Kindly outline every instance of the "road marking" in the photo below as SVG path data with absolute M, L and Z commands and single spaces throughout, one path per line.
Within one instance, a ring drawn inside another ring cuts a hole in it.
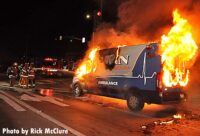
M 48 120 L 54 123 L 59 126 L 68 130 L 73 134 L 79 136 L 87 136 L 74 129 L 68 126 L 52 117 L 48 115 L 33 107 L 27 104 L 22 101 L 19 100 L 7 93 L 2 91 L 0 91 L 2 93 L 11 99 L 23 106 L 35 113 Z
M 21 95 L 20 98 L 21 100 L 30 101 L 40 102 L 42 101 L 37 98 L 38 97 L 33 97 L 29 95 L 25 94 Z
M 59 106 L 64 107 L 71 106 L 66 104 L 65 104 L 61 102 L 58 101 L 62 101 L 62 100 L 58 98 L 45 96 L 44 98 L 44 96 L 40 96 L 35 94 L 31 92 L 33 90 L 28 89 L 30 90 L 23 89 L 15 88 L 16 91 L 20 93 L 25 93 L 31 96 L 29 98 L 32 96 L 41 101 L 46 101 L 54 104 Z
M 9 83 L 4 82 L 0 82 L 1 87 L 2 86 L 9 87 Z
M 4 101 L 17 111 L 26 111 L 26 110 L 12 100 L 5 96 L 1 94 L 0 95 L 0 99 L 4 100 Z
M 61 98 L 53 97 L 54 99 L 62 102 L 65 101 Z
M 55 100 L 54 98 L 46 96 L 44 97 L 45 96 L 40 96 L 30 92 L 24 92 L 26 93 L 33 96 L 42 101 L 46 101 L 57 105 L 63 107 L 70 106 L 68 105 Z

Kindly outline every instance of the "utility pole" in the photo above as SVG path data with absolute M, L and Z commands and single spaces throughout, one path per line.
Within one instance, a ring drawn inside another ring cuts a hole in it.
M 99 14 L 100 12 L 100 18 L 101 20 L 99 21 L 102 21 L 103 15 L 103 0 L 100 0 L 99 6 L 100 4 L 99 9 L 100 7 L 99 12 L 100 10 Z

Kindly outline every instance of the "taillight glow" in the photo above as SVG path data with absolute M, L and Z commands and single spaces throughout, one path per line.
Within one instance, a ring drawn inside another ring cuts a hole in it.
M 162 92 L 162 75 L 159 73 L 157 73 L 157 87 L 159 92 Z

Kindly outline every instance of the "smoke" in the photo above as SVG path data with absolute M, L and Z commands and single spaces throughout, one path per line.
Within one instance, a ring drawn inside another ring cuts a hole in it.
M 199 27 L 200 27 L 199 11 L 198 10 L 200 7 L 200 1 L 196 0 L 186 0 L 182 1 L 178 0 L 120 0 L 122 1 L 117 0 L 116 3 L 119 4 L 118 9 L 118 20 L 114 23 L 105 23 L 105 22 L 98 26 L 98 27 L 93 35 L 93 38 L 90 43 L 90 46 L 98 46 L 102 48 L 111 47 L 119 45 L 131 45 L 139 43 L 155 42 L 159 42 L 162 35 L 167 33 L 172 25 L 173 25 L 172 20 L 172 14 L 173 10 L 178 9 L 182 16 L 187 19 L 192 26 L 193 33 L 197 43 L 200 42 L 198 38 L 200 31 Z M 106 6 L 107 1 L 103 1 Z
M 139 43 L 143 41 L 138 37 L 137 36 L 133 31 L 133 33 L 129 33 L 121 31 L 117 31 L 117 28 L 114 27 L 109 24 L 103 24 L 97 28 L 97 32 L 95 33 L 93 38 L 91 42 L 90 41 L 90 46 L 95 47 L 93 46 L 97 46 L 101 48 L 115 47 L 119 45 L 129 45 L 133 43 L 133 41 L 137 42 Z
M 200 20 L 199 16 L 200 2 L 199 0 L 186 0 L 182 1 L 178 0 L 120 0 L 122 1 L 117 0 L 115 5 L 118 5 L 117 9 L 118 13 L 117 12 L 118 20 L 114 23 L 109 23 L 105 22 L 98 26 L 98 27 L 94 33 L 91 41 L 90 42 L 89 47 L 97 46 L 101 48 L 115 47 L 119 45 L 131 45 L 144 43 L 155 42 L 160 42 L 161 36 L 168 33 L 170 29 L 173 25 L 173 19 L 172 14 L 175 9 L 179 9 L 178 10 L 182 17 L 188 20 L 189 24 L 191 24 L 193 37 L 198 45 L 200 44 L 200 40 L 199 36 L 200 32 Z M 107 1 L 103 1 L 107 8 L 108 6 Z M 193 66 L 199 68 L 199 64 Z M 112 0 L 112 2 L 111 8 L 113 4 Z M 198 61 L 195 63 L 199 63 Z

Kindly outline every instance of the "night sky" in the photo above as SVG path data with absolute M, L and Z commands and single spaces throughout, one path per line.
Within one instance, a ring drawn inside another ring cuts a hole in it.
M 85 20 L 85 13 L 91 13 L 95 10 L 100 9 L 100 2 L 96 0 L 76 0 L 70 1 L 66 1 L 58 1 L 40 2 L 30 1 L 22 2 L 18 1 L 6 3 L 2 3 L 0 7 L 0 19 L 1 17 L 0 26 L 0 49 L 1 57 L 0 61 L 3 62 L 15 59 L 21 59 L 26 56 L 28 58 L 45 57 L 49 56 L 60 57 L 64 57 L 68 54 L 83 54 L 87 48 L 87 44 L 82 44 L 81 41 L 75 40 L 71 41 L 68 37 L 73 36 L 79 38 L 86 37 L 86 40 L 90 40 L 93 29 L 93 24 L 92 20 Z M 106 12 L 106 3 L 104 3 L 103 7 L 105 7 L 103 12 L 104 16 L 104 21 L 113 21 L 116 17 L 112 15 L 113 13 Z M 65 37 L 62 41 L 58 40 L 60 35 L 62 35 Z

